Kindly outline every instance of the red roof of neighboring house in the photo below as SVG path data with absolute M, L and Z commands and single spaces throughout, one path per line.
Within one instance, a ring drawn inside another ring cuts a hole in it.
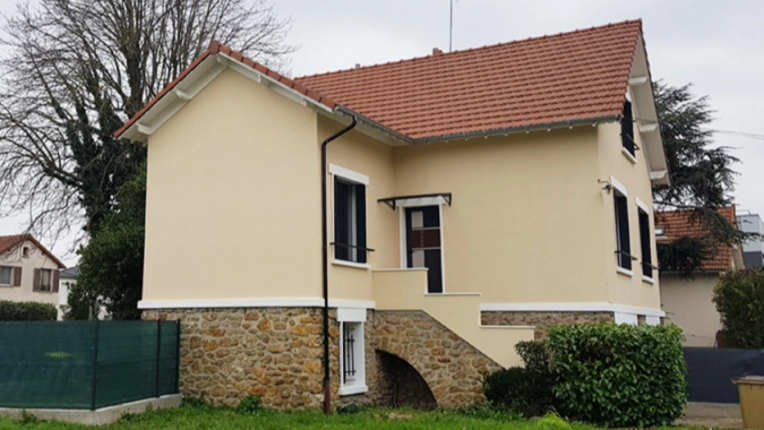
M 224 53 L 332 109 L 340 105 L 413 140 L 423 140 L 461 134 L 614 117 L 621 114 L 637 44 L 641 39 L 641 20 L 635 20 L 605 26 L 448 53 L 437 53 L 424 57 L 378 65 L 303 77 L 291 80 L 259 64 L 226 46 L 213 42 L 207 50 L 120 129 L 114 135 L 119 136 L 205 59 L 212 54 Z
M 31 241 L 53 261 L 61 268 L 66 268 L 66 266 L 38 241 L 30 234 L 23 234 L 19 235 L 0 236 L 0 255 L 12 249 L 26 241 Z
M 656 242 L 666 242 L 675 240 L 681 237 L 691 237 L 695 238 L 703 236 L 705 232 L 700 220 L 693 219 L 692 215 L 692 211 L 668 211 L 664 212 L 656 212 L 655 227 L 664 227 L 664 235 L 656 238 Z M 703 265 L 703 270 L 714 271 L 724 271 L 732 269 L 733 259 L 733 248 L 725 246 L 720 246 L 717 253 L 713 256 L 705 261 Z M 733 226 L 737 226 L 736 215 L 734 206 L 719 208 L 718 212 L 726 218 Z
M 578 31 L 429 56 L 379 65 L 297 78 L 297 82 L 329 96 L 339 104 L 413 139 L 423 139 L 456 134 L 529 126 L 621 115 L 636 48 L 641 36 L 641 20 L 636 20 Z

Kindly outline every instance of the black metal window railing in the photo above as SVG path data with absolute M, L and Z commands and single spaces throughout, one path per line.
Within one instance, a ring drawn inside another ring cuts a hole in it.
M 354 351 L 355 347 L 355 342 L 353 326 L 348 324 L 344 324 L 343 331 L 343 347 L 344 351 L 343 358 L 343 382 L 346 383 L 353 381 L 356 375 Z

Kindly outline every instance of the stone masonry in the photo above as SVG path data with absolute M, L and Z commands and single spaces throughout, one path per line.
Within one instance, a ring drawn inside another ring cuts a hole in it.
M 142 317 L 147 320 L 168 319 L 181 321 L 180 388 L 183 395 L 202 396 L 214 403 L 234 406 L 247 395 L 260 396 L 264 405 L 276 409 L 320 408 L 323 402 L 322 323 L 321 308 L 217 308 L 206 309 L 145 310 Z M 353 403 L 387 406 L 439 407 L 450 408 L 464 406 L 483 401 L 482 382 L 485 373 L 497 370 L 501 367 L 424 312 L 367 311 L 365 327 L 365 356 L 368 393 L 339 397 L 339 325 L 335 319 L 336 310 L 330 310 L 330 364 L 332 383 L 331 391 L 334 405 Z
M 504 326 L 508 325 L 523 326 L 535 326 L 535 331 L 534 336 L 536 340 L 542 340 L 547 338 L 547 330 L 551 327 L 558 325 L 569 324 L 596 323 L 610 322 L 614 322 L 614 316 L 612 312 L 526 312 L 504 311 L 485 311 L 481 313 L 481 324 L 491 326 Z

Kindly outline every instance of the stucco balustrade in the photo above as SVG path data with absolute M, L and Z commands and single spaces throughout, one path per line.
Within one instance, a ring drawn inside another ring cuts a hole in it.
M 502 366 L 507 367 L 523 364 L 513 348 L 518 341 L 534 340 L 534 327 L 492 326 L 481 326 L 480 293 L 459 293 L 427 294 L 427 269 L 389 269 L 372 271 L 372 288 L 377 310 L 403 311 L 420 310 L 426 313 Z

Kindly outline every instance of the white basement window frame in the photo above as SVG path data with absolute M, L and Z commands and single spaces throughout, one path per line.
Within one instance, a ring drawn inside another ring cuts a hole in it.
M 339 396 L 360 394 L 368 392 L 368 387 L 366 383 L 366 370 L 364 333 L 366 317 L 366 308 L 337 308 L 337 317 L 340 327 L 339 351 L 340 357 L 340 381 Z

